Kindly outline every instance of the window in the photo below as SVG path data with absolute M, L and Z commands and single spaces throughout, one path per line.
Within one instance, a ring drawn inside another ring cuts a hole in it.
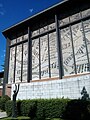
M 65 25 L 69 23 L 69 17 L 67 17 L 59 21 L 59 26 L 61 26 Z
M 21 36 L 17 38 L 17 42 L 21 42 L 23 37 L 24 36 Z
M 35 80 L 39 79 L 39 39 L 38 38 L 33 40 L 32 41 L 32 79 L 36 79 Z
M 50 33 L 49 36 L 49 43 L 50 57 L 50 67 L 51 73 L 51 77 L 58 77 L 59 75 L 58 61 L 57 48 L 56 36 L 56 32 L 52 32 L 54 33 Z
M 22 64 L 22 82 L 27 82 L 27 74 L 28 62 L 28 42 L 27 42 L 23 44 L 23 55 L 22 59 L 23 57 Z
M 80 73 L 87 72 L 87 70 L 86 66 L 88 63 L 86 50 L 86 46 L 84 37 L 83 33 L 82 24 L 80 23 L 73 25 L 72 28 L 73 41 L 74 45 L 75 57 L 76 67 L 77 73 Z
M 72 22 L 80 19 L 81 18 L 80 13 L 77 13 L 71 16 L 70 17 L 70 21 Z
M 41 22 L 40 27 L 40 33 L 43 33 L 47 31 L 48 30 L 47 23 L 48 22 Z
M 90 64 L 90 19 L 88 20 L 87 20 L 83 22 L 84 26 L 85 37 L 87 48 L 87 50 L 89 58 L 89 62 Z M 86 66 L 86 70 L 88 73 L 89 69 L 89 65 L 87 62 Z
M 41 53 L 40 51 L 41 55 L 40 53 L 41 59 L 41 78 L 48 78 L 49 76 L 49 70 L 48 57 L 48 42 L 47 35 L 46 35 L 40 38 L 40 49 Z
M 15 82 L 21 82 L 21 71 L 22 57 L 22 44 L 21 44 L 17 46 L 16 57 L 16 63 L 15 76 Z
M 16 39 L 12 39 L 14 40 L 11 40 L 11 45 L 15 44 L 16 43 Z
M 26 34 L 23 36 L 25 41 L 26 40 L 28 39 L 28 34 Z
M 14 70 L 15 58 L 15 47 L 11 47 L 13 48 L 10 48 L 10 54 L 9 65 L 9 69 L 8 80 L 8 84 L 13 83 L 14 79 Z
M 90 7 L 89 9 L 82 11 L 82 17 L 85 17 L 90 16 Z
M 68 27 L 61 30 L 61 36 L 62 50 L 63 64 L 63 68 L 64 74 L 65 76 L 68 75 L 76 73 L 75 72 L 74 65 L 74 61 L 73 54 L 72 45 L 71 36 L 70 27 Z

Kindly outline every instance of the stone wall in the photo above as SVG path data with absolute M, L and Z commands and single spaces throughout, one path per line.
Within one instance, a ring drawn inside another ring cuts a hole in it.
M 81 92 L 84 86 L 85 86 L 86 89 L 88 94 L 90 93 L 90 75 L 88 74 L 86 75 L 76 76 L 68 78 L 60 79 L 56 80 L 42 81 L 36 82 L 26 83 L 22 83 L 20 84 L 20 88 L 19 92 L 17 96 L 17 99 L 32 99 L 45 98 L 49 99 L 50 98 L 63 98 L 61 97 L 74 99 L 77 98 L 75 99 L 81 98 Z M 12 96 L 14 88 L 14 86 L 16 85 L 12 84 L 12 90 L 11 99 L 12 97 Z

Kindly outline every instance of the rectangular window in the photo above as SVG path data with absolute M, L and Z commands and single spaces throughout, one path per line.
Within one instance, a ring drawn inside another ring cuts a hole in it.
M 51 30 L 55 28 L 55 23 L 55 22 L 48 25 L 48 29 Z
M 70 27 L 68 27 L 61 30 L 61 36 L 62 50 L 63 64 L 63 68 L 64 74 L 65 76 L 68 75 L 76 73 L 75 72 L 74 65 L 74 61 L 72 47 L 71 36 Z
M 11 45 L 15 44 L 16 43 L 16 39 L 12 39 L 14 40 L 11 40 Z
M 65 25 L 69 23 L 69 17 L 65 18 L 61 20 L 59 20 L 59 26 L 61 26 Z
M 27 73 L 28 61 L 28 42 L 27 42 L 23 44 L 23 59 L 22 64 L 23 62 L 23 66 L 22 69 L 23 67 L 22 72 L 22 82 L 27 82 Z
M 23 36 L 21 36 L 17 38 L 17 43 L 22 41 Z
M 16 63 L 15 76 L 15 84 L 17 82 L 21 82 L 21 71 L 22 57 L 22 44 L 21 44 L 17 46 L 16 57 Z
M 86 17 L 90 15 L 90 7 L 89 9 L 82 11 L 82 17 Z
M 9 84 L 13 83 L 14 79 L 14 68 L 15 56 L 15 47 L 11 47 L 13 48 L 10 48 L 10 54 L 9 65 L 9 69 L 8 80 L 8 84 Z
M 37 35 L 39 35 L 39 29 L 37 30 L 32 31 L 31 36 L 33 37 Z
M 48 22 L 42 22 L 40 25 L 40 33 L 43 33 L 47 31 L 48 30 L 47 23 Z
M 41 78 L 45 78 L 49 77 L 49 70 L 48 57 L 48 42 L 47 35 L 46 35 L 40 38 L 40 48 L 41 56 L 40 54 L 41 58 Z
M 28 39 L 28 34 L 26 34 L 23 36 L 25 41 L 26 40 Z
M 50 33 L 49 36 L 49 43 L 50 57 L 50 67 L 51 73 L 51 77 L 58 77 L 59 75 L 58 62 L 57 48 L 56 36 L 56 32 L 52 32 L 54 33 Z
M 80 13 L 77 13 L 71 16 L 70 17 L 70 22 L 72 22 L 80 19 L 81 18 Z
M 82 24 L 80 23 L 73 25 L 72 28 L 73 41 L 74 45 L 75 57 L 76 65 L 77 73 L 80 73 L 87 72 L 87 66 L 88 62 L 87 58 L 86 47 L 85 40 L 83 34 Z
M 83 21 L 84 27 L 85 37 L 88 51 L 89 59 L 89 63 L 90 61 L 90 19 L 88 20 L 84 22 Z M 86 64 L 86 71 L 89 72 L 89 64 Z
M 32 40 L 32 79 L 35 80 L 39 79 L 39 39 L 36 39 Z

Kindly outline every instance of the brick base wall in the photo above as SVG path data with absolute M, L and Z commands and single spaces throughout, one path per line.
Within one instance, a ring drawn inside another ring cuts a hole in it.
M 0 96 L 2 96 L 2 88 L 0 88 Z
M 9 96 L 10 98 L 11 96 L 11 85 L 7 84 L 6 86 L 6 90 L 5 94 Z

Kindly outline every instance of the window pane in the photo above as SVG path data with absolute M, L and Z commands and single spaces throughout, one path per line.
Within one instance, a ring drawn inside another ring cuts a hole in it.
M 49 30 L 51 30 L 55 28 L 55 23 L 52 23 L 48 25 Z
M 71 16 L 70 17 L 70 22 L 72 22 L 80 19 L 81 17 L 80 18 L 80 13 L 76 13 L 78 14 L 75 14 Z
M 42 22 L 40 25 L 40 33 L 43 33 L 47 31 L 48 30 L 47 26 L 47 22 Z
M 84 28 L 86 40 L 88 50 L 89 58 L 89 62 L 90 60 L 90 20 L 88 20 L 84 22 Z M 89 65 L 87 63 L 86 66 L 87 71 L 89 71 Z
M 90 15 L 90 8 L 84 11 L 82 11 L 82 17 L 85 17 Z
M 17 38 L 17 42 L 23 41 L 22 40 L 23 36 L 21 36 Z
M 75 73 L 74 66 L 73 52 L 72 49 L 71 37 L 70 28 L 68 27 L 61 30 L 61 38 L 62 48 L 63 62 L 64 75 L 66 76 L 67 75 L 74 74 Z
M 69 17 L 65 18 L 59 21 L 59 26 L 61 26 L 65 25 L 69 23 Z
M 28 42 L 27 42 L 23 44 L 23 64 L 22 77 L 22 82 L 27 82 L 27 71 L 28 59 Z
M 49 77 L 49 73 L 48 62 L 48 42 L 47 35 L 46 35 L 40 38 L 40 45 L 41 59 L 41 78 L 45 78 Z
M 88 66 L 86 66 L 88 63 L 87 59 L 86 48 L 85 41 L 83 35 L 82 25 L 80 22 L 79 24 L 73 25 L 72 28 L 73 39 L 74 45 L 75 56 L 76 64 L 77 73 L 80 73 L 87 72 L 87 68 L 86 67 Z
M 12 39 L 14 40 L 11 40 L 11 45 L 15 44 L 16 43 L 16 39 Z
M 9 69 L 8 80 L 8 84 L 9 84 L 13 83 L 14 77 L 14 67 L 15 55 L 15 47 L 11 48 L 10 49 L 10 54 L 9 65 Z
M 51 73 L 51 77 L 58 77 L 59 76 L 58 63 L 57 49 L 56 35 L 56 32 L 52 32 L 54 33 L 50 33 L 49 36 L 49 45 L 50 49 L 49 47 L 50 53 L 50 65 Z
M 18 45 L 17 47 L 16 56 L 16 64 L 15 77 L 15 83 L 20 82 L 21 82 L 21 69 L 22 55 L 22 45 Z
M 34 80 L 39 79 L 39 39 L 36 39 L 32 40 L 32 79 L 36 79 Z
M 25 41 L 26 40 L 28 39 L 28 34 L 26 34 L 23 36 Z
M 31 37 L 33 37 L 37 35 L 39 35 L 39 28 L 38 30 L 32 31 Z

